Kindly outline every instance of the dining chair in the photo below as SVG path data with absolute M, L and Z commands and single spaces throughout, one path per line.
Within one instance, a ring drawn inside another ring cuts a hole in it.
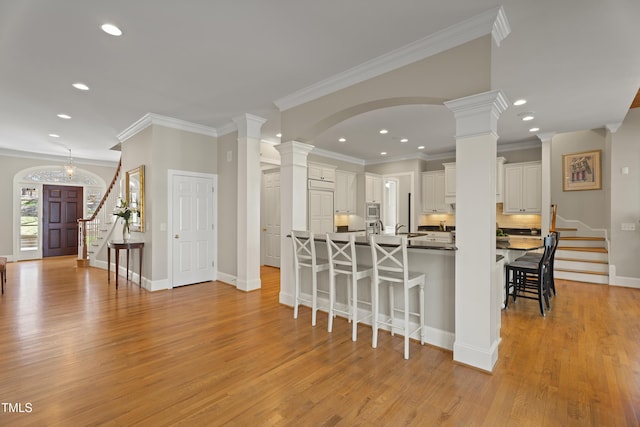
M 551 273 L 550 272 L 550 260 L 553 244 L 553 236 L 549 235 L 545 238 L 544 251 L 539 260 L 516 260 L 510 263 L 505 266 L 505 310 L 508 306 L 509 296 L 512 296 L 514 303 L 518 298 L 533 299 L 538 301 L 541 315 L 545 317 L 545 304 L 548 311 L 551 309 L 549 302 L 549 294 Z

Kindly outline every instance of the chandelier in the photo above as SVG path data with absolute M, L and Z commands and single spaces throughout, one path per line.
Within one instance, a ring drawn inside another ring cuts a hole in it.
M 76 167 L 73 162 L 73 159 L 71 155 L 71 149 L 68 149 L 69 153 L 67 162 L 64 166 L 64 168 L 67 178 L 70 181 L 72 179 L 75 172 Z

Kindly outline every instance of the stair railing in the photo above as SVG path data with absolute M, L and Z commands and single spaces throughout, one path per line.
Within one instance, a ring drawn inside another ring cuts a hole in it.
M 78 264 L 88 265 L 89 257 L 89 248 L 96 245 L 108 231 L 108 227 L 114 223 L 113 215 L 114 209 L 118 202 L 119 195 L 117 191 L 113 191 L 119 181 L 122 165 L 120 160 L 113 178 L 98 206 L 90 218 L 82 219 L 78 219 L 78 234 L 79 238 L 78 247 Z

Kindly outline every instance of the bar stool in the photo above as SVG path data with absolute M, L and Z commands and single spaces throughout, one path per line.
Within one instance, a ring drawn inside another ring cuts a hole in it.
M 328 270 L 329 268 L 329 262 L 325 259 L 320 259 L 316 257 L 315 241 L 313 233 L 308 231 L 292 230 L 291 235 L 293 243 L 294 257 L 294 319 L 298 318 L 298 307 L 300 302 L 304 302 L 311 303 L 312 313 L 312 326 L 316 326 L 317 308 L 317 273 Z M 309 268 L 311 272 L 312 284 L 311 300 L 306 300 L 300 297 L 300 271 L 302 267 Z
M 533 299 L 538 301 L 541 315 L 545 317 L 545 303 L 548 311 L 550 308 L 549 299 L 550 279 L 551 281 L 550 268 L 550 260 L 553 244 L 553 237 L 550 235 L 545 237 L 544 246 L 544 252 L 542 256 L 539 260 L 532 260 L 518 259 L 510 263 L 505 266 L 505 309 L 508 308 L 508 302 L 510 294 L 513 298 L 514 302 L 519 298 Z
M 554 263 L 556 251 L 559 243 L 560 233 L 557 231 L 553 231 L 548 235 L 552 236 L 553 240 L 549 262 L 549 272 L 550 278 L 549 285 L 550 289 L 554 296 L 556 296 L 555 282 L 554 275 Z M 517 258 L 516 261 L 540 262 L 543 256 L 543 253 L 535 252 L 525 253 L 523 256 Z
M 426 280 L 426 274 L 408 271 L 407 236 L 388 236 L 372 235 L 370 241 L 373 264 L 373 291 L 372 302 L 373 320 L 372 324 L 373 330 L 372 347 L 377 348 L 378 325 L 385 325 L 390 327 L 391 335 L 394 335 L 394 287 L 399 287 L 403 290 L 404 308 L 404 358 L 409 359 L 409 336 L 416 332 L 420 332 L 420 342 L 424 345 L 424 288 Z M 389 283 L 389 293 L 390 315 L 389 321 L 383 321 L 379 319 L 379 287 L 383 281 Z M 410 313 L 409 298 L 409 290 L 418 286 L 418 301 L 419 313 Z M 409 330 L 409 314 L 419 315 L 419 326 L 413 332 Z
M 347 316 L 352 325 L 352 341 L 357 341 L 357 324 L 372 316 L 372 314 L 358 320 L 358 281 L 368 277 L 372 277 L 373 271 L 373 267 L 357 265 L 355 242 L 355 236 L 352 234 L 346 236 L 342 233 L 326 233 L 326 239 L 329 261 L 329 276 L 330 280 L 329 291 L 329 309 L 328 332 L 332 332 L 333 320 L 336 312 Z M 347 311 L 343 311 L 336 308 L 335 304 L 336 294 L 336 275 L 345 275 L 347 278 L 347 303 L 348 307 Z

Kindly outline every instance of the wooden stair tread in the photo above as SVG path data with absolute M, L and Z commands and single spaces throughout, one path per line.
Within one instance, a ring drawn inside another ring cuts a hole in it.
M 598 264 L 608 264 L 608 262 L 607 261 L 597 260 L 581 259 L 577 258 L 573 258 L 555 257 L 555 260 L 578 262 L 584 262 Z
M 560 241 L 566 240 L 579 241 L 604 241 L 606 240 L 602 237 L 580 237 L 576 236 L 574 237 L 570 236 L 566 237 L 560 236 Z
M 575 273 L 584 274 L 588 274 L 604 276 L 608 276 L 608 273 L 604 272 L 589 271 L 570 269 L 559 268 L 555 268 L 553 269 L 557 272 L 559 271 L 564 272 Z
M 558 246 L 557 250 L 565 250 L 574 251 L 589 252 L 608 253 L 608 252 L 606 248 L 598 247 L 574 247 L 562 246 Z
M 577 231 L 577 228 L 567 228 L 557 227 L 556 226 L 555 231 Z

